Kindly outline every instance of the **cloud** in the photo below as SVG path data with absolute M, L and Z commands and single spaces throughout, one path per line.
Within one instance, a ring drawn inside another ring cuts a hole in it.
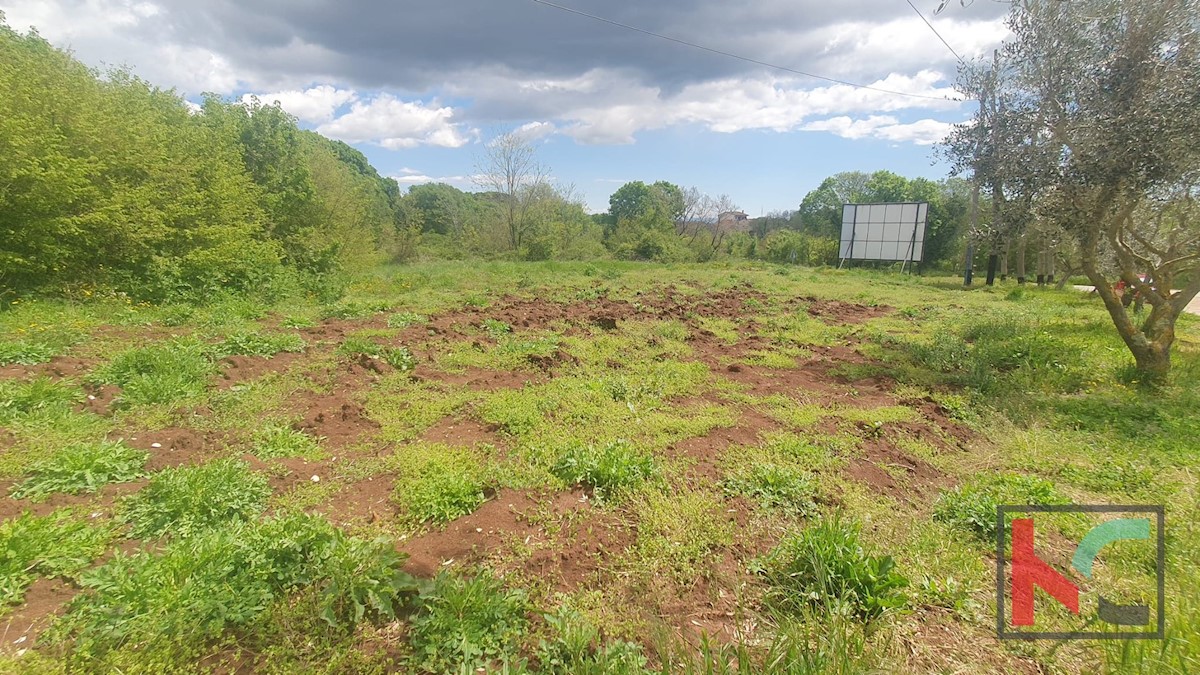
M 412 169 L 402 169 L 398 175 L 389 176 L 402 185 L 412 185 L 432 183 L 443 183 L 458 186 L 471 186 L 475 185 L 475 180 L 473 176 L 457 175 L 453 175 L 433 177 Z
M 458 148 L 468 143 L 475 132 L 453 122 L 455 112 L 453 108 L 427 106 L 419 101 L 403 101 L 390 94 L 381 94 L 370 100 L 357 100 L 351 106 L 350 111 L 317 127 L 318 133 L 350 143 L 370 142 L 392 150 L 428 145 L 452 148 Z
M 910 123 L 901 123 L 893 116 L 872 116 L 856 120 L 846 116 L 839 116 L 805 124 L 801 129 L 809 131 L 827 131 L 848 139 L 874 138 L 898 142 L 909 142 L 919 145 L 930 145 L 941 141 L 950 131 L 953 124 L 931 119 L 925 119 Z
M 346 104 L 356 101 L 359 97 L 353 90 L 341 89 L 327 84 L 312 87 L 304 90 L 290 90 L 258 95 L 259 100 L 267 104 L 278 102 L 283 109 L 303 121 L 313 123 L 327 122 L 333 119 L 337 110 Z M 252 97 L 249 93 L 242 97 L 243 101 L 247 101 Z

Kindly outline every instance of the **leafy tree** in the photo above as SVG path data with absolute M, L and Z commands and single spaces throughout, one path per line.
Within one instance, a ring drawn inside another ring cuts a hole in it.
M 950 146 L 963 162 L 985 175 L 990 167 L 979 159 L 994 162 L 996 177 L 1017 177 L 1001 186 L 998 195 L 1029 200 L 1038 215 L 1060 228 L 1078 249 L 1082 270 L 1095 285 L 1118 332 L 1135 359 L 1136 369 L 1149 379 L 1162 379 L 1169 373 L 1176 318 L 1200 291 L 1200 228 L 1196 224 L 1195 200 L 1200 192 L 1200 149 L 1193 141 L 1200 133 L 1200 4 L 1195 0 L 1167 0 L 1151 3 L 1128 0 L 1078 0 L 1068 3 L 1033 0 L 1014 5 L 1008 21 L 1013 37 L 997 55 L 998 103 L 976 116 L 976 126 L 990 124 L 998 129 L 1023 129 L 1022 133 L 978 133 L 996 146 L 993 152 L 965 154 L 968 142 Z M 1110 266 L 1152 309 L 1138 324 L 1104 275 Z

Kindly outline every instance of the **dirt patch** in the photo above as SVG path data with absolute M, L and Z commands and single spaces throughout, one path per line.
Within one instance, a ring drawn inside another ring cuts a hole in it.
M 43 501 L 35 501 L 27 499 L 16 499 L 7 496 L 12 488 L 18 481 L 5 481 L 0 484 L 0 494 L 7 495 L 0 499 L 0 521 L 16 518 L 26 512 L 38 517 L 47 515 L 59 509 L 86 505 L 94 513 L 112 513 L 115 509 L 116 503 L 120 498 L 135 493 L 147 484 L 148 480 L 142 479 L 129 482 L 104 485 L 95 493 L 70 494 L 58 493 L 47 496 Z
M 81 412 L 89 412 L 101 416 L 107 416 L 111 414 L 112 408 L 116 400 L 121 395 L 121 387 L 112 384 L 100 385 L 88 383 L 83 386 L 87 396 L 76 409 Z
M 255 356 L 232 356 L 221 359 L 217 362 L 220 373 L 218 384 L 218 389 L 226 389 L 240 383 L 260 378 L 268 373 L 285 371 L 290 365 L 303 357 L 303 353 L 293 352 L 281 352 L 271 357 Z
M 491 391 L 503 389 L 521 389 L 528 385 L 544 383 L 548 378 L 544 373 L 537 373 L 517 371 L 495 371 L 469 367 L 460 373 L 454 373 L 435 370 L 426 366 L 418 365 L 413 372 L 413 379 L 442 382 L 450 385 L 463 387 L 475 391 Z
M 871 319 L 888 315 L 895 309 L 885 305 L 872 306 L 835 300 L 819 300 L 815 298 L 799 298 L 792 302 L 807 304 L 807 312 L 812 316 L 834 325 L 846 325 L 859 324 Z
M 442 419 L 423 433 L 421 439 L 426 442 L 462 446 L 473 446 L 485 444 L 503 448 L 507 443 L 496 433 L 497 427 L 468 418 L 450 416 Z
M 29 365 L 11 364 L 4 366 L 0 366 L 0 379 L 32 379 L 38 377 L 48 377 L 53 379 L 76 378 L 83 376 L 92 370 L 97 365 L 95 360 L 69 356 L 55 356 L 50 361 L 41 364 Z
M 152 472 L 179 466 L 200 464 L 220 456 L 225 450 L 228 444 L 228 439 L 225 435 L 214 432 L 203 432 L 183 427 L 172 427 L 164 429 L 150 431 L 126 429 L 122 434 L 110 434 L 110 439 L 115 440 L 119 438 L 128 446 L 146 451 L 150 454 L 145 470 Z
M 756 446 L 764 440 L 765 434 L 782 427 L 779 423 L 756 410 L 751 408 L 742 408 L 737 426 L 716 429 L 703 436 L 686 439 L 672 445 L 668 450 L 678 456 L 683 456 L 694 462 L 687 472 L 690 479 L 709 484 L 725 478 L 720 466 L 720 461 L 731 446 Z
M 328 517 L 333 522 L 340 525 L 352 525 L 371 524 L 381 520 L 389 520 L 395 517 L 397 510 L 391 499 L 395 477 L 390 474 L 380 474 L 349 484 L 327 502 L 311 509 Z
M 483 559 L 492 551 L 504 545 L 506 538 L 528 539 L 541 533 L 541 528 L 529 522 L 529 515 L 539 504 L 532 494 L 503 489 L 473 512 L 446 525 L 444 529 L 431 531 L 400 543 L 399 549 L 410 556 L 404 568 L 416 576 L 431 577 L 444 567 L 474 562 Z
M 951 485 L 953 481 L 950 477 L 923 461 L 906 454 L 883 439 L 870 439 L 863 444 L 864 456 L 853 458 L 846 470 L 847 475 L 855 480 L 865 483 L 874 491 L 888 495 L 902 501 L 925 503 L 927 497 Z
M 69 583 L 59 579 L 37 578 L 27 590 L 24 603 L 11 611 L 7 616 L 0 620 L 4 625 L 0 638 L 0 653 L 7 654 L 23 653 L 34 646 L 39 636 L 59 615 L 63 614 L 66 606 L 79 591 Z

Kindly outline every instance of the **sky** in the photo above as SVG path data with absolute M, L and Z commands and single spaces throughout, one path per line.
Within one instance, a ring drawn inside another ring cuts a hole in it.
M 933 150 L 952 124 L 968 119 L 971 107 L 953 88 L 957 54 L 968 61 L 989 54 L 1008 34 L 1002 21 L 1008 5 L 994 0 L 955 0 L 936 16 L 934 0 L 801 0 L 553 0 L 559 7 L 530 0 L 0 0 L 8 25 L 22 32 L 31 28 L 93 67 L 126 66 L 142 78 L 196 102 L 207 91 L 235 100 L 254 95 L 268 103 L 277 101 L 305 127 L 352 144 L 403 187 L 434 180 L 472 191 L 489 138 L 516 131 L 536 146 L 539 159 L 557 183 L 574 186 L 593 212 L 606 211 L 610 194 L 628 180 L 665 180 L 715 195 L 726 194 L 750 215 L 794 208 L 824 177 L 840 171 L 888 169 L 910 177 L 944 178 L 948 169 Z M 717 54 L 567 11 L 562 7 L 741 57 Z M 840 80 L 843 84 L 798 74 L 794 71 Z

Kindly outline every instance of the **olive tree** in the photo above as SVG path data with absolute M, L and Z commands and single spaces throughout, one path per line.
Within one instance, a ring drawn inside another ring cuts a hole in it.
M 998 195 L 1029 200 L 1037 217 L 1059 228 L 1077 251 L 1082 272 L 1093 282 L 1138 369 L 1151 379 L 1161 379 L 1168 373 L 1177 317 L 1200 291 L 1200 238 L 1194 213 L 1200 172 L 1200 68 L 1200 0 L 1028 0 L 1014 3 L 1008 22 L 1013 37 L 1000 49 L 995 67 L 1000 105 L 982 106 L 968 134 L 988 150 L 980 153 L 968 143 L 950 146 L 963 162 L 1002 183 Z M 1110 268 L 1151 307 L 1144 319 L 1130 313 L 1104 274 Z

